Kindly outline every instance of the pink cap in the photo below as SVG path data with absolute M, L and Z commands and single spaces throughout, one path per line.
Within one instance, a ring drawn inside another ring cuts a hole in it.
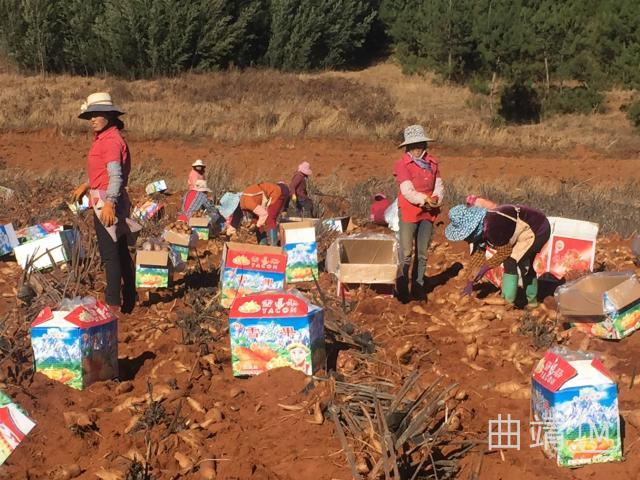
M 298 171 L 304 174 L 305 175 L 309 176 L 313 173 L 312 172 L 309 162 L 305 162 L 307 161 L 301 163 L 298 167 Z

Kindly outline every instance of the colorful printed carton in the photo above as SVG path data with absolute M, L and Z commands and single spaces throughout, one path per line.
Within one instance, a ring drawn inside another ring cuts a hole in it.
M 196 234 L 199 240 L 209 240 L 210 234 L 210 220 L 208 216 L 206 217 L 191 217 L 188 223 L 192 228 L 192 232 Z
M 287 255 L 286 280 L 288 283 L 305 282 L 313 281 L 318 278 L 318 266 L 317 253 L 316 232 L 314 224 L 310 222 L 281 223 L 281 240 L 284 250 Z
M 538 276 L 548 273 L 559 279 L 564 278 L 568 272 L 589 272 L 593 270 L 599 226 L 595 223 L 558 217 L 548 217 L 551 227 L 551 237 L 534 260 L 534 269 Z M 485 278 L 500 288 L 504 271 L 504 267 L 500 266 L 486 273 Z M 487 248 L 487 260 L 495 254 L 495 250 Z
M 136 253 L 136 274 L 135 278 L 136 288 L 168 288 L 170 281 L 170 274 L 169 251 L 152 251 L 138 250 Z
M 32 420 L 28 418 L 18 405 L 13 402 L 7 395 L 0 391 L 0 466 L 6 461 L 9 456 L 18 446 L 24 439 L 30 431 L 34 428 L 35 424 Z
M 16 235 L 20 244 L 26 243 L 43 238 L 52 233 L 60 231 L 64 229 L 64 226 L 54 221 L 48 221 L 33 226 L 25 227 L 16 231 Z
M 615 340 L 623 338 L 640 328 L 640 279 L 634 274 L 630 272 L 602 272 L 587 276 L 561 286 L 555 291 L 555 298 L 559 313 L 573 326 L 577 329 L 593 336 Z
M 132 218 L 141 222 L 142 223 L 149 221 L 152 218 L 160 214 L 164 207 L 164 205 L 148 200 L 141 205 L 135 207 L 132 213 Z
M 32 257 L 34 260 L 32 266 L 35 269 L 40 270 L 53 267 L 56 264 L 66 263 L 71 260 L 74 246 L 79 239 L 79 231 L 74 229 L 65 229 L 46 234 L 44 237 L 18 245 L 14 249 L 14 253 L 18 264 L 25 270 Z
M 323 310 L 307 301 L 302 296 L 284 292 L 264 292 L 239 298 L 234 302 L 229 315 L 229 329 L 231 342 L 232 370 L 234 376 L 257 375 L 274 368 L 283 367 L 290 367 L 310 375 L 325 367 L 326 359 L 324 332 Z
M 562 347 L 557 347 L 547 352 L 534 369 L 532 380 L 532 399 L 531 404 L 532 420 L 544 430 L 544 449 L 546 454 L 557 461 L 558 465 L 572 467 L 588 464 L 622 460 L 621 436 L 618 406 L 617 386 L 602 363 L 594 354 L 571 351 Z
M 154 193 L 166 191 L 167 190 L 167 186 L 165 181 L 163 180 L 159 180 L 148 184 L 145 188 L 146 195 L 150 195 Z
M 164 240 L 170 244 L 170 248 L 180 257 L 183 262 L 187 262 L 189 254 L 191 248 L 195 246 L 197 242 L 197 235 L 193 234 L 184 234 L 169 230 L 165 230 L 163 236 Z
M 18 239 L 14 230 L 13 225 L 11 223 L 4 225 L 0 225 L 0 257 L 11 253 L 14 249 L 19 244 Z
M 31 324 L 31 338 L 35 361 L 35 370 L 51 378 L 76 389 L 83 389 L 95 382 L 115 378 L 118 374 L 118 354 L 117 319 L 106 305 L 89 297 L 67 310 L 52 311 L 47 306 Z
M 220 286 L 221 290 L 221 305 L 225 308 L 230 308 L 236 299 L 245 295 L 270 290 L 279 290 L 284 288 L 287 258 L 282 249 L 277 247 L 242 244 L 230 242 L 225 244 L 222 255 Z

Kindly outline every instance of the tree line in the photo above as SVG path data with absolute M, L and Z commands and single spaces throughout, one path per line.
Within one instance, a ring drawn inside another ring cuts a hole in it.
M 572 110 L 577 103 L 595 110 L 601 98 L 598 92 L 613 85 L 636 88 L 640 85 L 640 2 L 636 0 L 139 0 L 0 0 L 0 48 L 27 72 L 63 72 L 86 75 L 108 73 L 132 79 L 236 67 L 264 66 L 290 71 L 349 68 L 365 65 L 374 59 L 394 54 L 406 71 L 436 70 L 446 81 L 471 84 L 479 93 L 492 90 L 498 80 L 512 90 L 503 109 L 508 114 L 509 100 L 517 102 L 523 97 L 553 99 L 558 110 Z

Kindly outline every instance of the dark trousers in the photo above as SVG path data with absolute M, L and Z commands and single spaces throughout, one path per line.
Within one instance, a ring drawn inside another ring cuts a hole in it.
M 306 218 L 312 218 L 314 213 L 313 203 L 310 198 L 306 198 L 302 199 L 298 199 L 296 205 L 296 209 L 299 215 Z
M 520 274 L 523 280 L 525 286 L 531 283 L 532 280 L 536 278 L 536 273 L 533 267 L 533 263 L 537 254 L 539 253 L 548 241 L 550 237 L 550 226 L 549 225 L 536 235 L 534 242 L 519 262 L 511 257 L 504 261 L 504 273 L 509 274 L 516 275 Z
M 135 304 L 136 289 L 135 288 L 135 274 L 131 257 L 128 250 L 126 235 L 121 236 L 115 243 L 101 222 L 94 214 L 94 223 L 97 237 L 97 241 L 101 259 L 105 269 L 106 277 L 106 282 L 105 301 L 108 305 L 113 306 L 121 307 L 124 313 L 128 313 L 132 311 Z

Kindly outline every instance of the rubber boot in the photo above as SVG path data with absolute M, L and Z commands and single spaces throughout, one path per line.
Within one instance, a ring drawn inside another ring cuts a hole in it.
M 533 278 L 530 284 L 526 286 L 525 290 L 526 296 L 528 303 L 528 308 L 536 308 L 538 305 L 537 297 L 538 293 L 538 278 Z
M 516 299 L 518 287 L 519 280 L 519 276 L 516 274 L 504 274 L 502 281 L 502 295 L 505 300 L 509 304 L 513 305 Z

